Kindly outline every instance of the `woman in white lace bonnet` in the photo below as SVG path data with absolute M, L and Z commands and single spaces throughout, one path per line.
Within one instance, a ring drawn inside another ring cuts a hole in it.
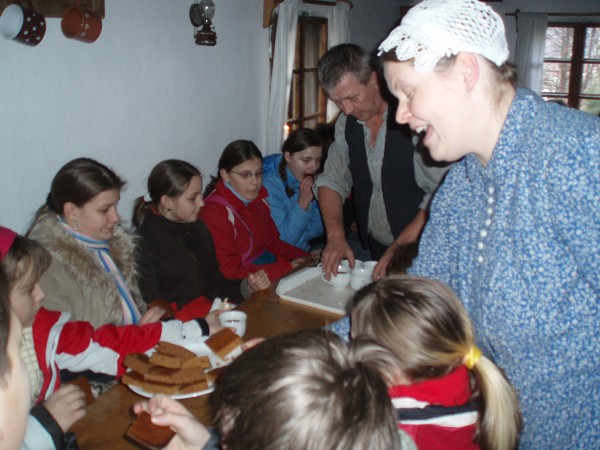
M 477 0 L 425 0 L 411 9 L 400 24 L 380 46 L 386 82 L 399 101 L 396 119 L 420 133 L 434 160 L 456 161 L 433 200 L 430 218 L 421 240 L 419 255 L 409 273 L 435 278 L 449 285 L 461 298 L 474 324 L 478 342 L 485 354 L 503 368 L 519 393 L 524 418 L 520 449 L 598 448 L 600 444 L 600 376 L 600 336 L 598 296 L 600 289 L 600 118 L 547 102 L 527 89 L 515 88 L 515 70 L 506 62 L 509 55 L 502 19 L 492 8 Z

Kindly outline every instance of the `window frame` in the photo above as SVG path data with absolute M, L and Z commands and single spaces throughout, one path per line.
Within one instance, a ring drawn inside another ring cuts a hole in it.
M 595 100 L 600 101 L 600 94 L 586 94 L 581 92 L 583 70 L 584 64 L 596 64 L 600 65 L 600 59 L 584 58 L 586 32 L 588 28 L 600 28 L 600 23 L 594 22 L 571 22 L 553 21 L 548 23 L 547 28 L 573 28 L 573 46 L 571 50 L 571 58 L 548 58 L 544 57 L 544 64 L 549 63 L 566 63 L 570 65 L 569 76 L 569 81 L 567 93 L 549 92 L 542 90 L 541 94 L 545 99 L 564 101 L 569 106 L 578 109 L 580 108 L 582 100 Z
M 320 85 L 317 85 L 317 100 L 316 98 L 317 111 L 307 114 L 305 110 L 304 87 L 305 74 L 312 73 L 317 74 L 317 67 L 306 67 L 304 57 L 304 47 L 305 41 L 304 37 L 306 32 L 305 27 L 308 23 L 318 23 L 322 25 L 320 32 L 319 45 L 319 59 L 327 51 L 328 37 L 328 19 L 324 17 L 301 14 L 298 18 L 298 24 L 296 36 L 295 58 L 294 65 L 292 72 L 292 83 L 286 117 L 285 123 L 290 131 L 306 126 L 307 121 L 315 121 L 318 123 L 322 123 L 326 122 L 327 95 Z M 297 76 L 297 85 L 293 82 Z M 297 105 L 297 111 L 294 111 L 294 105 Z

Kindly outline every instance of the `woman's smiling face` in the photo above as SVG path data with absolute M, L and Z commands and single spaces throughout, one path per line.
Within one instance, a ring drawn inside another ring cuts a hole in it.
M 399 101 L 396 117 L 396 121 L 401 124 L 408 124 L 415 133 L 424 133 L 423 144 L 428 147 L 431 155 L 436 161 L 456 161 L 468 153 L 469 145 L 468 140 L 470 133 L 469 124 L 465 123 L 463 112 L 465 103 L 464 91 L 458 74 L 451 67 L 445 72 L 434 70 L 427 72 L 416 72 L 411 62 L 384 62 L 384 74 L 390 91 Z

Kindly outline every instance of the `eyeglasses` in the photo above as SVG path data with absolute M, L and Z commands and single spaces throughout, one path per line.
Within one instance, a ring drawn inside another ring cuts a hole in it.
M 253 173 L 248 171 L 244 172 L 238 172 L 231 170 L 229 172 L 233 173 L 239 176 L 245 180 L 250 180 L 253 176 L 257 179 L 262 179 L 263 175 L 263 170 L 260 170 Z

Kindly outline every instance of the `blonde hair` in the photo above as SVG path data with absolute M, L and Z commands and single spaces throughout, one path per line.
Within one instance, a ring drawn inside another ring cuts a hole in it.
M 371 284 L 360 290 L 353 299 L 352 320 L 352 336 L 372 338 L 394 353 L 397 359 L 396 366 L 412 381 L 417 382 L 446 375 L 463 363 L 465 357 L 475 344 L 473 329 L 467 314 L 460 301 L 448 287 L 437 281 L 419 277 L 398 275 L 386 278 Z M 492 361 L 482 355 L 471 370 L 472 399 L 478 401 L 478 431 L 476 440 L 482 449 L 514 449 L 517 444 L 517 437 L 520 426 L 520 415 L 516 393 L 502 372 Z

